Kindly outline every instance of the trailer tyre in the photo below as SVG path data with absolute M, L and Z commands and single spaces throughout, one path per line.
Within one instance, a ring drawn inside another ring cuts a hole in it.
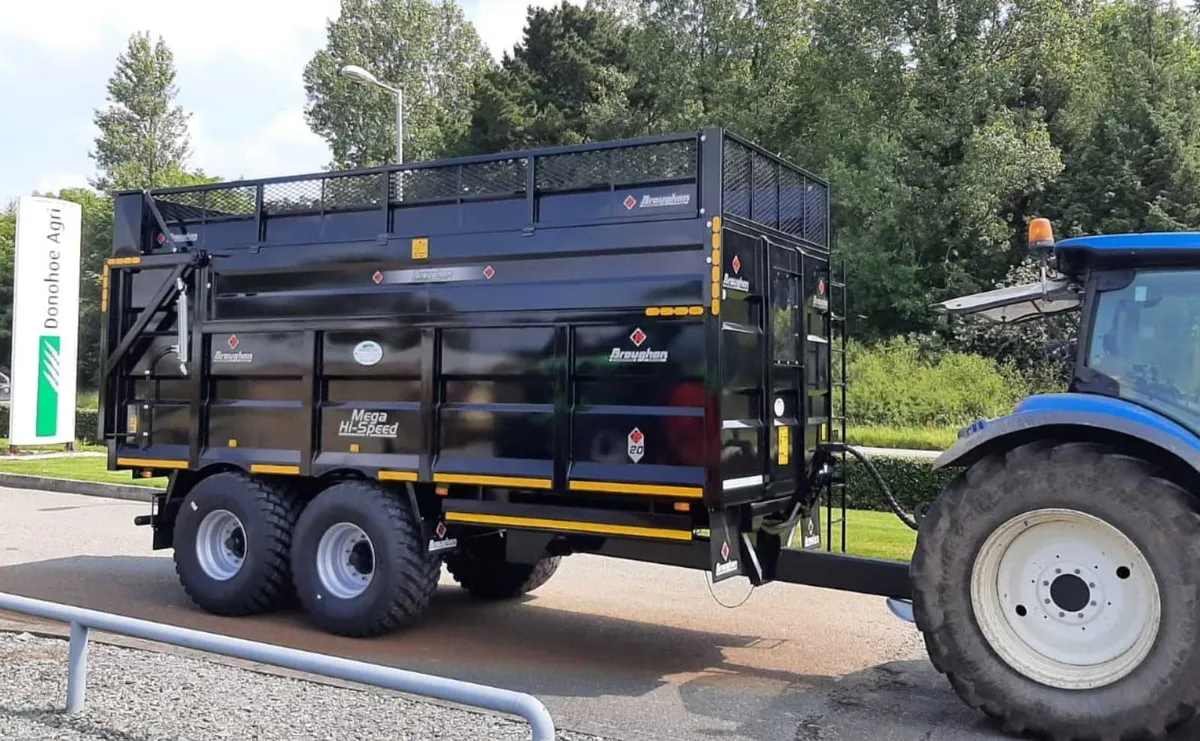
M 561 556 L 545 556 L 533 564 L 517 563 L 504 560 L 502 552 L 496 554 L 497 548 L 467 548 L 447 557 L 446 562 L 447 570 L 459 585 L 474 597 L 489 600 L 502 600 L 513 599 L 533 591 L 544 585 L 556 572 L 561 561 Z M 496 538 L 495 543 L 503 543 Z
M 174 525 L 174 563 L 181 585 L 191 600 L 207 612 L 228 616 L 243 616 L 266 612 L 282 606 L 293 595 L 289 559 L 292 531 L 303 503 L 285 487 L 238 472 L 227 472 L 212 475 L 200 480 L 184 498 Z
M 1144 461 L 1097 444 L 1037 442 L 979 460 L 950 484 L 922 521 L 912 565 L 915 618 L 933 663 L 967 704 L 998 720 L 1008 733 L 1027 733 L 1062 741 L 1093 739 L 1157 739 L 1195 715 L 1200 699 L 1200 532 L 1195 499 Z
M 299 598 L 315 624 L 327 632 L 352 637 L 369 637 L 391 632 L 420 618 L 430 603 L 440 576 L 441 559 L 430 554 L 418 512 L 414 512 L 409 501 L 379 485 L 362 481 L 348 481 L 326 488 L 307 506 L 296 527 L 292 553 L 292 567 Z

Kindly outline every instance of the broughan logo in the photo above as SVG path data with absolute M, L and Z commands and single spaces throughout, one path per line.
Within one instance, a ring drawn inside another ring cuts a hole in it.
M 672 194 L 665 196 L 658 196 L 644 195 L 641 200 L 640 204 L 640 208 L 653 208 L 679 206 L 687 206 L 690 202 L 690 194 Z
M 631 334 L 629 338 L 633 345 L 639 349 L 631 350 L 619 348 L 612 348 L 609 358 L 609 363 L 663 363 L 668 361 L 670 351 L 659 351 L 653 350 L 648 347 L 642 348 L 643 344 L 648 340 L 648 336 L 641 328 L 636 328 Z

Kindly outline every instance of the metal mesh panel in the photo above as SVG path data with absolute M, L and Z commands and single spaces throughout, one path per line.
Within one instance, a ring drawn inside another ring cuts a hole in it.
M 751 150 L 731 140 L 726 140 L 724 144 L 723 183 L 723 193 L 724 211 L 729 214 L 746 218 L 750 218 L 750 204 L 751 182 L 750 172 Z
M 780 187 L 779 226 L 780 230 L 786 233 L 799 236 L 804 236 L 806 191 L 809 186 L 808 179 L 799 173 L 789 168 L 783 167 L 780 171 Z
M 305 180 L 280 183 L 271 183 L 263 185 L 263 213 L 268 214 L 278 214 L 319 211 L 321 207 L 322 187 L 322 180 L 318 179 Z
M 804 201 L 805 210 L 804 221 L 804 238 L 817 245 L 828 248 L 827 229 L 828 191 L 824 186 L 810 181 Z
M 828 196 L 827 186 L 791 167 L 731 139 L 725 139 L 723 150 L 723 209 L 726 214 L 741 217 L 804 239 L 828 250 L 827 222 Z
M 479 196 L 504 196 L 524 193 L 526 189 L 527 169 L 527 159 L 521 158 L 460 166 L 461 193 L 464 197 Z
M 209 189 L 165 194 L 155 199 L 157 205 L 164 219 L 170 222 L 185 222 L 229 218 L 252 217 L 255 211 L 255 187 L 239 186 L 220 189 Z
M 244 217 L 253 216 L 255 212 L 256 189 L 252 186 L 238 186 L 226 188 L 204 191 L 207 195 L 204 206 L 207 210 L 221 213 L 231 216 L 240 216 Z
M 393 202 L 410 204 L 420 202 L 452 200 L 457 198 L 457 167 L 444 167 L 409 170 L 391 173 L 391 197 Z
M 541 156 L 536 159 L 536 188 L 541 192 L 580 190 L 613 186 L 624 186 L 682 180 L 695 179 L 697 171 L 697 152 L 695 140 L 682 141 Z
M 751 160 L 751 174 L 753 181 L 753 188 L 751 200 L 751 219 L 757 222 L 774 228 L 778 227 L 778 163 L 758 153 L 754 153 Z
M 373 173 L 372 174 L 328 177 L 323 182 L 323 206 L 325 211 L 376 208 L 381 204 L 383 196 L 384 173 Z

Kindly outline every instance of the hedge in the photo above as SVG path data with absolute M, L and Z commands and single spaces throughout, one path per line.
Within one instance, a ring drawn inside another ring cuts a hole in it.
M 957 469 L 933 470 L 933 459 L 872 456 L 871 460 L 901 505 L 910 513 L 923 503 L 932 502 L 956 473 Z M 870 473 L 859 461 L 848 457 L 846 469 L 847 495 L 848 508 L 882 511 L 890 511 L 890 507 Z
M 85 443 L 95 443 L 98 431 L 98 411 L 93 409 L 76 409 L 76 439 Z M 9 429 L 9 408 L 8 404 L 1 404 L 0 409 L 0 436 L 7 436 Z

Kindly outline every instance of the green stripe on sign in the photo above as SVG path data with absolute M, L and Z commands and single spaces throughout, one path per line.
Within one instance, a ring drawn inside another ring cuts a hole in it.
M 39 343 L 38 386 L 36 412 L 36 437 L 48 437 L 56 435 L 59 415 L 59 380 L 60 336 L 41 336 Z

